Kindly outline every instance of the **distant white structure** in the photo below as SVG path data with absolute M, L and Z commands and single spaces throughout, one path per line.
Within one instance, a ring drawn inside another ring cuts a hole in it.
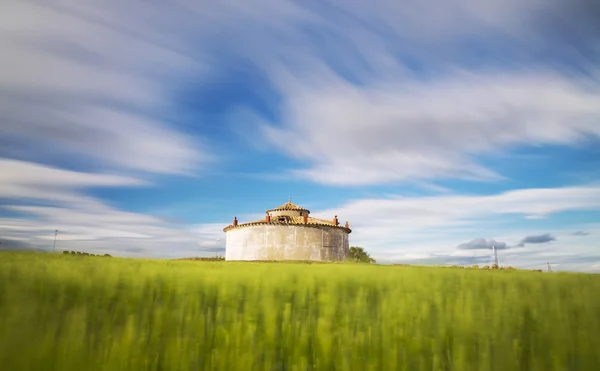
M 349 246 L 348 235 L 352 232 L 347 222 L 341 226 L 336 215 L 332 220 L 327 220 L 310 217 L 310 211 L 300 206 L 291 203 L 291 198 L 287 203 L 267 211 L 263 219 L 239 224 L 235 216 L 232 224 L 224 228 L 226 235 L 226 252 L 225 257 L 226 261 L 243 260 L 302 260 L 325 261 L 343 261 L 349 256 Z
M 497 250 L 495 246 L 496 245 L 492 245 L 494 261 L 494 263 L 497 267 L 498 265 L 498 255 Z

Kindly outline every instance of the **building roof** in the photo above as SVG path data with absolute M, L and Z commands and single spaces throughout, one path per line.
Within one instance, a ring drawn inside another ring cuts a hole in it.
M 222 230 L 226 232 L 231 229 L 249 226 L 264 225 L 282 225 L 315 226 L 321 226 L 344 229 L 349 233 L 351 233 L 351 228 L 346 228 L 343 224 L 335 225 L 333 220 L 328 220 L 310 217 L 307 217 L 307 223 L 304 223 L 304 216 L 281 216 L 277 217 L 273 216 L 268 223 L 265 218 L 260 220 L 245 223 L 241 223 L 236 226 L 229 225 Z
M 266 211 L 268 213 L 272 211 L 305 211 L 310 212 L 309 210 L 299 206 L 292 203 L 290 198 L 288 202 L 275 208 Z
M 227 226 L 222 230 L 226 232 L 232 229 L 241 227 L 259 225 L 287 225 L 310 226 L 321 226 L 344 229 L 349 233 L 351 233 L 351 229 L 339 224 L 337 226 L 333 220 L 328 220 L 310 217 L 306 216 L 307 220 L 305 224 L 304 220 L 305 216 L 283 215 L 276 216 L 270 216 L 270 221 L 267 222 L 266 217 L 257 221 L 242 223 L 238 223 L 237 226 L 231 225 Z M 290 196 L 288 202 L 273 209 L 267 210 L 268 215 L 273 211 L 293 211 L 306 212 L 305 215 L 310 214 L 309 210 L 297 205 L 293 204 Z

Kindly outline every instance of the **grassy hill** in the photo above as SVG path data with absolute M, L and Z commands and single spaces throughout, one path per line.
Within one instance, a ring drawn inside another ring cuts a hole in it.
M 53 254 L 0 252 L 0 363 L 2 370 L 108 370 L 416 370 L 545 370 L 600 370 L 600 275 L 405 267 L 346 264 L 274 264 L 141 260 Z

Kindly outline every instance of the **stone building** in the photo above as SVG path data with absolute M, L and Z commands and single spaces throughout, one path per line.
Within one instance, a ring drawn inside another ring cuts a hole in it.
M 349 251 L 348 237 L 351 232 L 347 221 L 344 226 L 339 223 L 337 216 L 330 220 L 318 219 L 309 216 L 310 211 L 292 203 L 290 199 L 287 203 L 267 211 L 264 219 L 240 224 L 235 216 L 232 224 L 223 229 L 226 234 L 226 253 L 225 257 L 227 261 L 244 260 L 301 260 L 324 261 L 340 261 L 347 258 Z

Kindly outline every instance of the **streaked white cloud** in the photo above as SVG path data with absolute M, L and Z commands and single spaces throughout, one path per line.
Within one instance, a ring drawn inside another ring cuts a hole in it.
M 22 202 L 41 202 L 47 205 L 59 205 L 67 203 L 73 205 L 77 205 L 81 208 L 88 207 L 94 207 L 102 203 L 101 201 L 88 197 L 81 193 L 82 189 L 90 187 L 122 187 L 141 186 L 147 184 L 142 180 L 126 176 L 111 174 L 98 174 L 70 171 L 23 161 L 0 159 L 0 199 L 5 199 Z
M 287 145 L 278 148 L 282 152 L 305 161 L 309 168 L 297 169 L 296 174 L 318 182 L 337 185 L 391 182 L 415 178 L 454 177 L 495 179 L 500 175 L 478 163 L 473 155 L 506 149 L 510 145 L 549 143 L 572 144 L 583 135 L 599 131 L 590 123 L 598 117 L 598 85 L 585 85 L 556 71 L 522 70 L 520 63 L 534 54 L 570 45 L 574 50 L 592 43 L 589 37 L 595 30 L 585 4 L 566 6 L 558 1 L 517 2 L 454 0 L 444 5 L 429 0 L 398 5 L 391 1 L 357 2 L 342 5 L 335 2 L 309 3 L 262 0 L 249 5 L 237 0 L 210 5 L 184 0 L 166 4 L 135 1 L 124 3 L 83 3 L 70 0 L 43 1 L 6 1 L 0 20 L 0 38 L 5 46 L 0 65 L 0 93 L 3 97 L 1 135 L 17 145 L 4 146 L 4 156 L 29 160 L 78 154 L 106 166 L 165 173 L 188 172 L 209 158 L 207 146 L 176 130 L 160 113 L 170 109 L 175 89 L 191 79 L 198 81 L 221 66 L 220 58 L 235 56 L 263 70 L 283 99 L 281 126 L 268 126 L 264 132 L 269 143 L 299 143 L 292 152 Z M 507 61 L 489 69 L 471 73 L 461 71 L 462 39 L 480 35 L 514 43 L 522 58 L 512 64 Z M 406 64 L 407 58 L 425 66 L 436 65 L 434 77 L 415 77 Z M 567 42 L 548 33 L 548 24 L 564 31 Z M 566 21 L 577 18 L 577 27 L 564 26 Z M 359 84 L 341 77 L 352 76 Z
M 442 4 L 431 0 L 402 3 L 387 1 L 341 3 L 261 0 L 249 3 L 232 0 L 209 5 L 189 0 L 168 2 L 85 2 L 70 0 L 27 1 L 7 0 L 0 7 L 0 157 L 20 160 L 0 161 L 0 193 L 5 209 L 20 216 L 0 219 L 3 236 L 45 247 L 57 228 L 61 230 L 59 246 L 118 255 L 180 257 L 218 250 L 221 223 L 196 226 L 176 224 L 152 216 L 124 211 L 85 194 L 86 187 L 127 187 L 144 185 L 140 172 L 171 174 L 192 172 L 211 157 L 204 141 L 185 132 L 170 120 L 176 98 L 173 93 L 190 81 L 199 83 L 232 56 L 262 70 L 282 102 L 276 122 L 269 122 L 251 107 L 239 107 L 256 125 L 238 119 L 234 127 L 250 134 L 253 142 L 261 143 L 253 129 L 262 126 L 266 147 L 303 161 L 307 167 L 291 170 L 300 177 L 329 185 L 365 185 L 435 178 L 499 179 L 503 174 L 485 166 L 477 156 L 508 151 L 516 146 L 547 144 L 576 145 L 584 138 L 600 134 L 600 93 L 598 69 L 594 58 L 600 56 L 596 12 L 579 1 L 497 1 L 453 0 Z M 527 229 L 525 222 L 570 210 L 599 210 L 599 189 L 595 186 L 520 190 L 489 196 L 449 195 L 430 197 L 351 200 L 338 209 L 320 212 L 326 219 L 335 213 L 350 220 L 357 241 L 382 259 L 419 258 L 470 259 L 468 252 L 453 250 L 457 245 L 480 235 L 480 230 L 493 231 L 483 237 L 515 243 L 527 236 L 548 232 Z M 590 251 L 589 236 L 567 236 L 562 232 L 546 253 L 565 257 L 567 246 L 581 256 Z M 585 80 L 571 70 L 535 63 L 537 57 L 555 54 L 587 74 Z M 81 161 L 80 167 L 93 170 L 74 172 L 33 163 L 59 164 L 66 159 Z M 524 219 L 523 230 L 502 229 L 503 216 Z M 528 248 L 508 253 L 525 260 L 536 253 Z M 471 42 L 480 52 L 465 53 Z
M 357 228 L 368 226 L 387 226 L 392 225 L 400 231 L 408 229 L 414 231 L 430 227 L 457 226 L 466 222 L 491 216 L 508 215 L 525 217 L 533 215 L 543 217 L 560 212 L 574 210 L 600 210 L 600 186 L 590 186 L 536 189 L 524 189 L 509 191 L 494 195 L 481 196 L 473 195 L 451 195 L 416 197 L 404 197 L 400 196 L 384 199 L 361 199 L 351 201 L 335 209 L 318 212 L 321 217 L 327 218 L 331 215 L 338 214 L 343 220 L 348 220 Z M 398 220 L 406 220 L 411 222 L 398 224 Z
M 428 197 L 401 197 L 356 200 L 334 209 L 313 211 L 315 216 L 329 219 L 333 215 L 338 215 L 342 221 L 349 220 L 352 229 L 351 244 L 365 247 L 382 263 L 396 261 L 426 264 L 485 264 L 492 256 L 484 250 L 469 251 L 457 249 L 458 245 L 483 233 L 486 238 L 506 242 L 511 246 L 529 236 L 541 235 L 545 232 L 529 227 L 525 221 L 521 228 L 503 228 L 504 217 L 517 218 L 532 214 L 550 217 L 557 212 L 600 209 L 600 188 L 595 186 L 549 189 L 525 189 L 488 196 L 462 195 L 444 195 Z M 221 229 L 231 221 L 198 225 L 179 224 L 153 216 L 119 210 L 99 200 L 82 194 L 80 188 L 72 185 L 92 186 L 137 185 L 134 179 L 109 175 L 77 173 L 31 165 L 27 182 L 34 183 L 34 179 L 56 178 L 57 173 L 71 180 L 63 185 L 54 184 L 52 193 L 40 202 L 25 205 L 8 203 L 2 209 L 21 216 L 0 218 L 0 234 L 4 237 L 36 248 L 51 249 L 54 229 L 59 229 L 58 249 L 122 256 L 173 258 L 196 256 L 210 256 L 223 251 L 225 238 Z M 525 267 L 541 264 L 539 260 L 552 260 L 561 264 L 563 269 L 577 269 L 590 270 L 594 260 L 585 265 L 586 259 L 596 259 L 591 255 L 593 242 L 586 236 L 573 235 L 572 226 L 566 226 L 561 230 L 552 230 L 557 239 L 552 245 L 541 248 L 535 245 L 501 250 L 501 264 Z M 38 192 L 28 196 L 26 187 L 16 198 L 0 189 L 0 198 L 38 200 Z M 580 225 L 591 235 L 600 231 L 600 226 Z M 263 214 L 239 216 L 245 220 L 256 219 Z M 21 180 L 14 178 L 15 184 Z
M 85 190 L 90 187 L 125 187 L 148 186 L 148 184 L 135 178 L 110 174 L 99 174 L 70 171 L 23 162 L 0 160 L 0 172 L 3 176 L 0 185 L 0 199 L 5 200 L 0 210 L 11 214 L 0 219 L 0 236 L 4 240 L 47 251 L 51 248 L 55 229 L 59 230 L 58 250 L 72 250 L 123 256 L 154 257 L 181 257 L 211 254 L 222 249 L 223 243 L 215 243 L 219 231 L 212 231 L 210 226 L 197 226 L 171 222 L 154 216 L 120 210 L 99 199 L 85 195 Z
M 4 47 L 0 59 L 0 156 L 30 161 L 56 163 L 76 157 L 88 166 L 160 173 L 176 173 L 191 172 L 210 157 L 204 143 L 178 130 L 165 113 L 171 106 L 170 90 L 178 79 L 201 75 L 206 72 L 206 67 L 201 60 L 174 50 L 157 35 L 140 28 L 140 14 L 119 15 L 119 6 L 85 4 L 69 1 L 27 2 L 10 0 L 3 3 L 0 15 L 0 41 Z
M 308 162 L 310 168 L 293 171 L 298 175 L 317 182 L 336 185 L 364 185 L 433 178 L 498 179 L 501 175 L 479 163 L 476 156 L 484 154 L 497 154 L 519 145 L 559 144 L 574 145 L 593 135 L 600 136 L 600 85 L 563 77 L 556 73 L 537 71 L 508 73 L 460 73 L 433 80 L 404 79 L 380 81 L 357 87 L 330 74 L 307 84 L 305 80 L 294 81 L 289 88 L 284 107 L 284 126 L 262 126 L 270 143 L 289 155 Z
M 342 222 L 348 220 L 352 229 L 351 244 L 364 247 L 382 261 L 398 261 L 415 260 L 414 254 L 421 255 L 425 262 L 431 263 L 441 259 L 469 259 L 479 256 L 492 256 L 488 253 L 456 249 L 459 245 L 478 237 L 503 242 L 510 246 L 515 246 L 527 236 L 543 235 L 549 232 L 532 226 L 526 217 L 532 215 L 549 218 L 560 212 L 594 210 L 600 210 L 600 187 L 595 185 L 584 187 L 569 187 L 549 189 L 520 189 L 492 195 L 445 195 L 425 197 L 395 197 L 353 200 L 330 210 L 314 211 L 315 216 L 328 219 L 337 214 Z M 583 236 L 573 236 L 571 225 L 551 231 L 557 241 L 543 248 L 557 255 L 574 254 L 584 257 L 594 252 L 594 240 Z M 511 265 L 524 266 L 541 257 L 538 246 L 526 244 L 523 248 L 506 249 L 503 253 Z M 582 226 L 587 230 L 597 230 L 599 226 Z M 514 221 L 519 221 L 518 226 L 514 226 Z
M 47 187 L 58 186 L 60 187 L 73 188 L 95 186 L 123 186 L 144 185 L 144 181 L 131 177 L 109 174 L 98 174 L 70 171 L 28 162 L 4 159 L 0 159 L 0 172 L 2 175 L 2 185 L 7 186 L 11 185 L 20 186 L 37 185 Z

